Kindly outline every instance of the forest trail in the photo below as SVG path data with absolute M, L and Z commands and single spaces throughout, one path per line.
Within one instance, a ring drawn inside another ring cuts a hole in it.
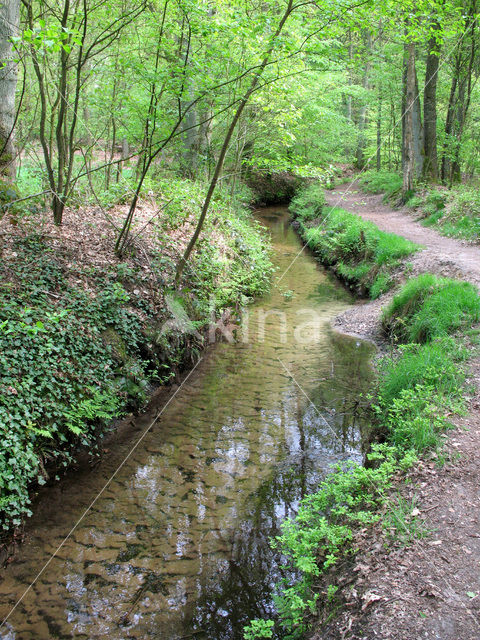
M 325 191 L 328 206 L 337 206 L 359 215 L 363 218 L 372 222 L 384 231 L 395 233 L 426 248 L 411 259 L 414 264 L 414 271 L 422 272 L 429 271 L 441 275 L 465 279 L 480 286 L 480 247 L 473 245 L 461 240 L 446 237 L 439 234 L 435 229 L 422 226 L 407 209 L 394 209 L 382 202 L 382 195 L 368 194 L 362 191 L 358 183 L 354 182 L 350 185 L 343 185 L 331 191 Z
M 346 604 L 338 618 L 314 636 L 313 640 L 374 640 L 410 640 L 414 638 L 430 640 L 478 640 L 480 636 L 480 511 L 479 502 L 480 468 L 480 357 L 471 362 L 469 381 L 472 389 L 467 416 L 453 418 L 455 429 L 448 431 L 446 449 L 420 462 L 409 475 L 409 480 L 394 489 L 411 505 L 416 504 L 428 532 L 425 538 L 414 540 L 412 546 L 385 548 L 385 537 L 379 524 L 372 535 L 360 532 L 356 541 L 359 550 L 353 569 L 356 578 L 351 589 L 352 570 L 346 570 L 345 581 Z M 327 204 L 339 206 L 375 223 L 383 230 L 393 232 L 426 246 L 412 258 L 413 274 L 427 271 L 480 283 L 480 248 L 460 241 L 444 237 L 432 229 L 423 227 L 405 210 L 394 210 L 382 203 L 381 196 L 363 194 L 355 184 L 351 189 L 341 187 L 327 193 Z M 343 331 L 380 339 L 380 311 L 390 297 L 388 293 L 379 300 L 354 308 L 353 312 L 341 315 L 337 324 Z

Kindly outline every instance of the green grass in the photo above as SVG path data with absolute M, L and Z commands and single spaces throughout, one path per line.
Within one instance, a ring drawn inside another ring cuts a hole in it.
M 404 498 L 400 493 L 398 493 L 389 503 L 388 510 L 383 519 L 382 526 L 387 537 L 392 543 L 406 547 L 411 545 L 415 539 L 421 539 L 427 537 L 430 533 L 423 520 L 419 515 L 416 498 L 408 499 Z
M 455 343 L 451 338 L 445 338 L 423 345 L 413 343 L 401 347 L 394 357 L 385 358 L 380 368 L 379 394 L 382 399 L 382 405 L 385 409 L 405 390 L 411 390 L 420 385 L 425 386 L 433 386 L 437 392 L 446 395 L 455 394 L 459 389 L 465 377 L 457 365 L 463 358 L 463 350 L 456 348 Z
M 440 278 L 430 274 L 424 274 L 414 279 L 410 280 L 394 298 L 383 314 L 383 323 L 386 329 L 394 332 L 397 337 L 410 342 L 427 342 L 435 338 L 445 336 L 463 327 L 467 327 L 476 322 L 480 319 L 480 299 L 477 289 L 469 283 L 444 278 Z
M 403 183 L 402 176 L 394 172 L 370 170 L 365 172 L 360 176 L 359 181 L 365 191 L 376 194 L 385 193 L 385 199 L 388 199 L 400 193 Z
M 449 190 L 437 188 L 433 188 L 423 195 L 410 200 L 407 205 L 412 206 L 424 216 L 422 223 L 425 226 L 437 228 L 439 232 L 446 236 L 460 238 L 478 242 L 480 238 L 480 195 L 478 189 L 467 185 L 458 185 Z
M 402 259 L 418 250 L 420 247 L 400 236 L 382 231 L 371 222 L 364 221 L 361 217 L 336 207 L 332 208 L 323 206 L 323 192 L 318 197 L 318 189 L 315 185 L 307 188 L 292 202 L 291 209 L 299 221 L 302 235 L 307 244 L 319 257 L 323 263 L 332 266 L 339 276 L 352 286 L 356 286 L 360 293 L 367 292 L 371 298 L 376 298 L 390 289 L 393 284 L 392 273 Z

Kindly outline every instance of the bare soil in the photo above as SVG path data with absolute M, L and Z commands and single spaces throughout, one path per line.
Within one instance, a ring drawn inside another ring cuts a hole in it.
M 312 640 L 374 640 L 480 640 L 480 358 L 476 357 L 470 363 L 470 395 L 467 399 L 469 411 L 465 417 L 451 416 L 455 427 L 447 433 L 444 451 L 423 461 L 405 478 L 398 482 L 395 492 L 409 500 L 415 498 L 419 516 L 429 533 L 406 547 L 388 539 L 380 525 L 372 530 L 358 532 L 356 542 L 358 553 L 353 564 L 345 567 L 336 578 L 341 588 L 342 607 L 332 621 L 320 625 Z M 465 242 L 443 237 L 432 229 L 423 227 L 405 210 L 394 210 L 382 202 L 381 196 L 363 194 L 355 184 L 351 187 L 338 188 L 328 193 L 328 204 L 339 206 L 372 221 L 382 229 L 401 235 L 426 247 L 410 259 L 409 276 L 425 272 L 467 280 L 480 285 L 480 248 Z M 379 312 L 389 299 L 388 295 L 379 300 L 355 307 L 337 319 L 336 329 L 382 343 Z

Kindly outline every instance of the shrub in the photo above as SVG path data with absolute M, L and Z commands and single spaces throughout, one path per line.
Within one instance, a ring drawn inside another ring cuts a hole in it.
M 317 219 L 321 216 L 326 203 L 326 200 L 323 186 L 319 184 L 312 184 L 300 191 L 292 200 L 289 207 L 293 214 L 303 222 L 310 222 Z

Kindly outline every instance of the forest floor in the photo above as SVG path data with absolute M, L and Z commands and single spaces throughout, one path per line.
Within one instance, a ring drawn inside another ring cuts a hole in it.
M 408 501 L 414 500 L 429 534 L 406 547 L 388 541 L 380 525 L 374 529 L 373 535 L 366 535 L 364 530 L 358 533 L 356 543 L 359 550 L 353 565 L 346 569 L 340 579 L 344 601 L 340 613 L 314 636 L 312 640 L 372 640 L 376 638 L 398 640 L 479 640 L 480 633 L 480 357 L 470 360 L 468 410 L 466 417 L 452 416 L 455 428 L 448 432 L 444 451 L 422 460 L 394 490 Z M 406 209 L 395 210 L 382 202 L 382 196 L 365 194 L 354 184 L 327 192 L 327 204 L 341 207 L 375 223 L 380 229 L 398 234 L 426 247 L 411 258 L 408 276 L 426 272 L 462 279 L 480 286 L 480 247 L 442 236 L 432 229 L 421 226 Z M 378 344 L 385 344 L 380 325 L 380 311 L 392 295 L 388 294 L 378 300 L 355 307 L 339 317 L 335 325 L 338 330 L 373 340 Z

